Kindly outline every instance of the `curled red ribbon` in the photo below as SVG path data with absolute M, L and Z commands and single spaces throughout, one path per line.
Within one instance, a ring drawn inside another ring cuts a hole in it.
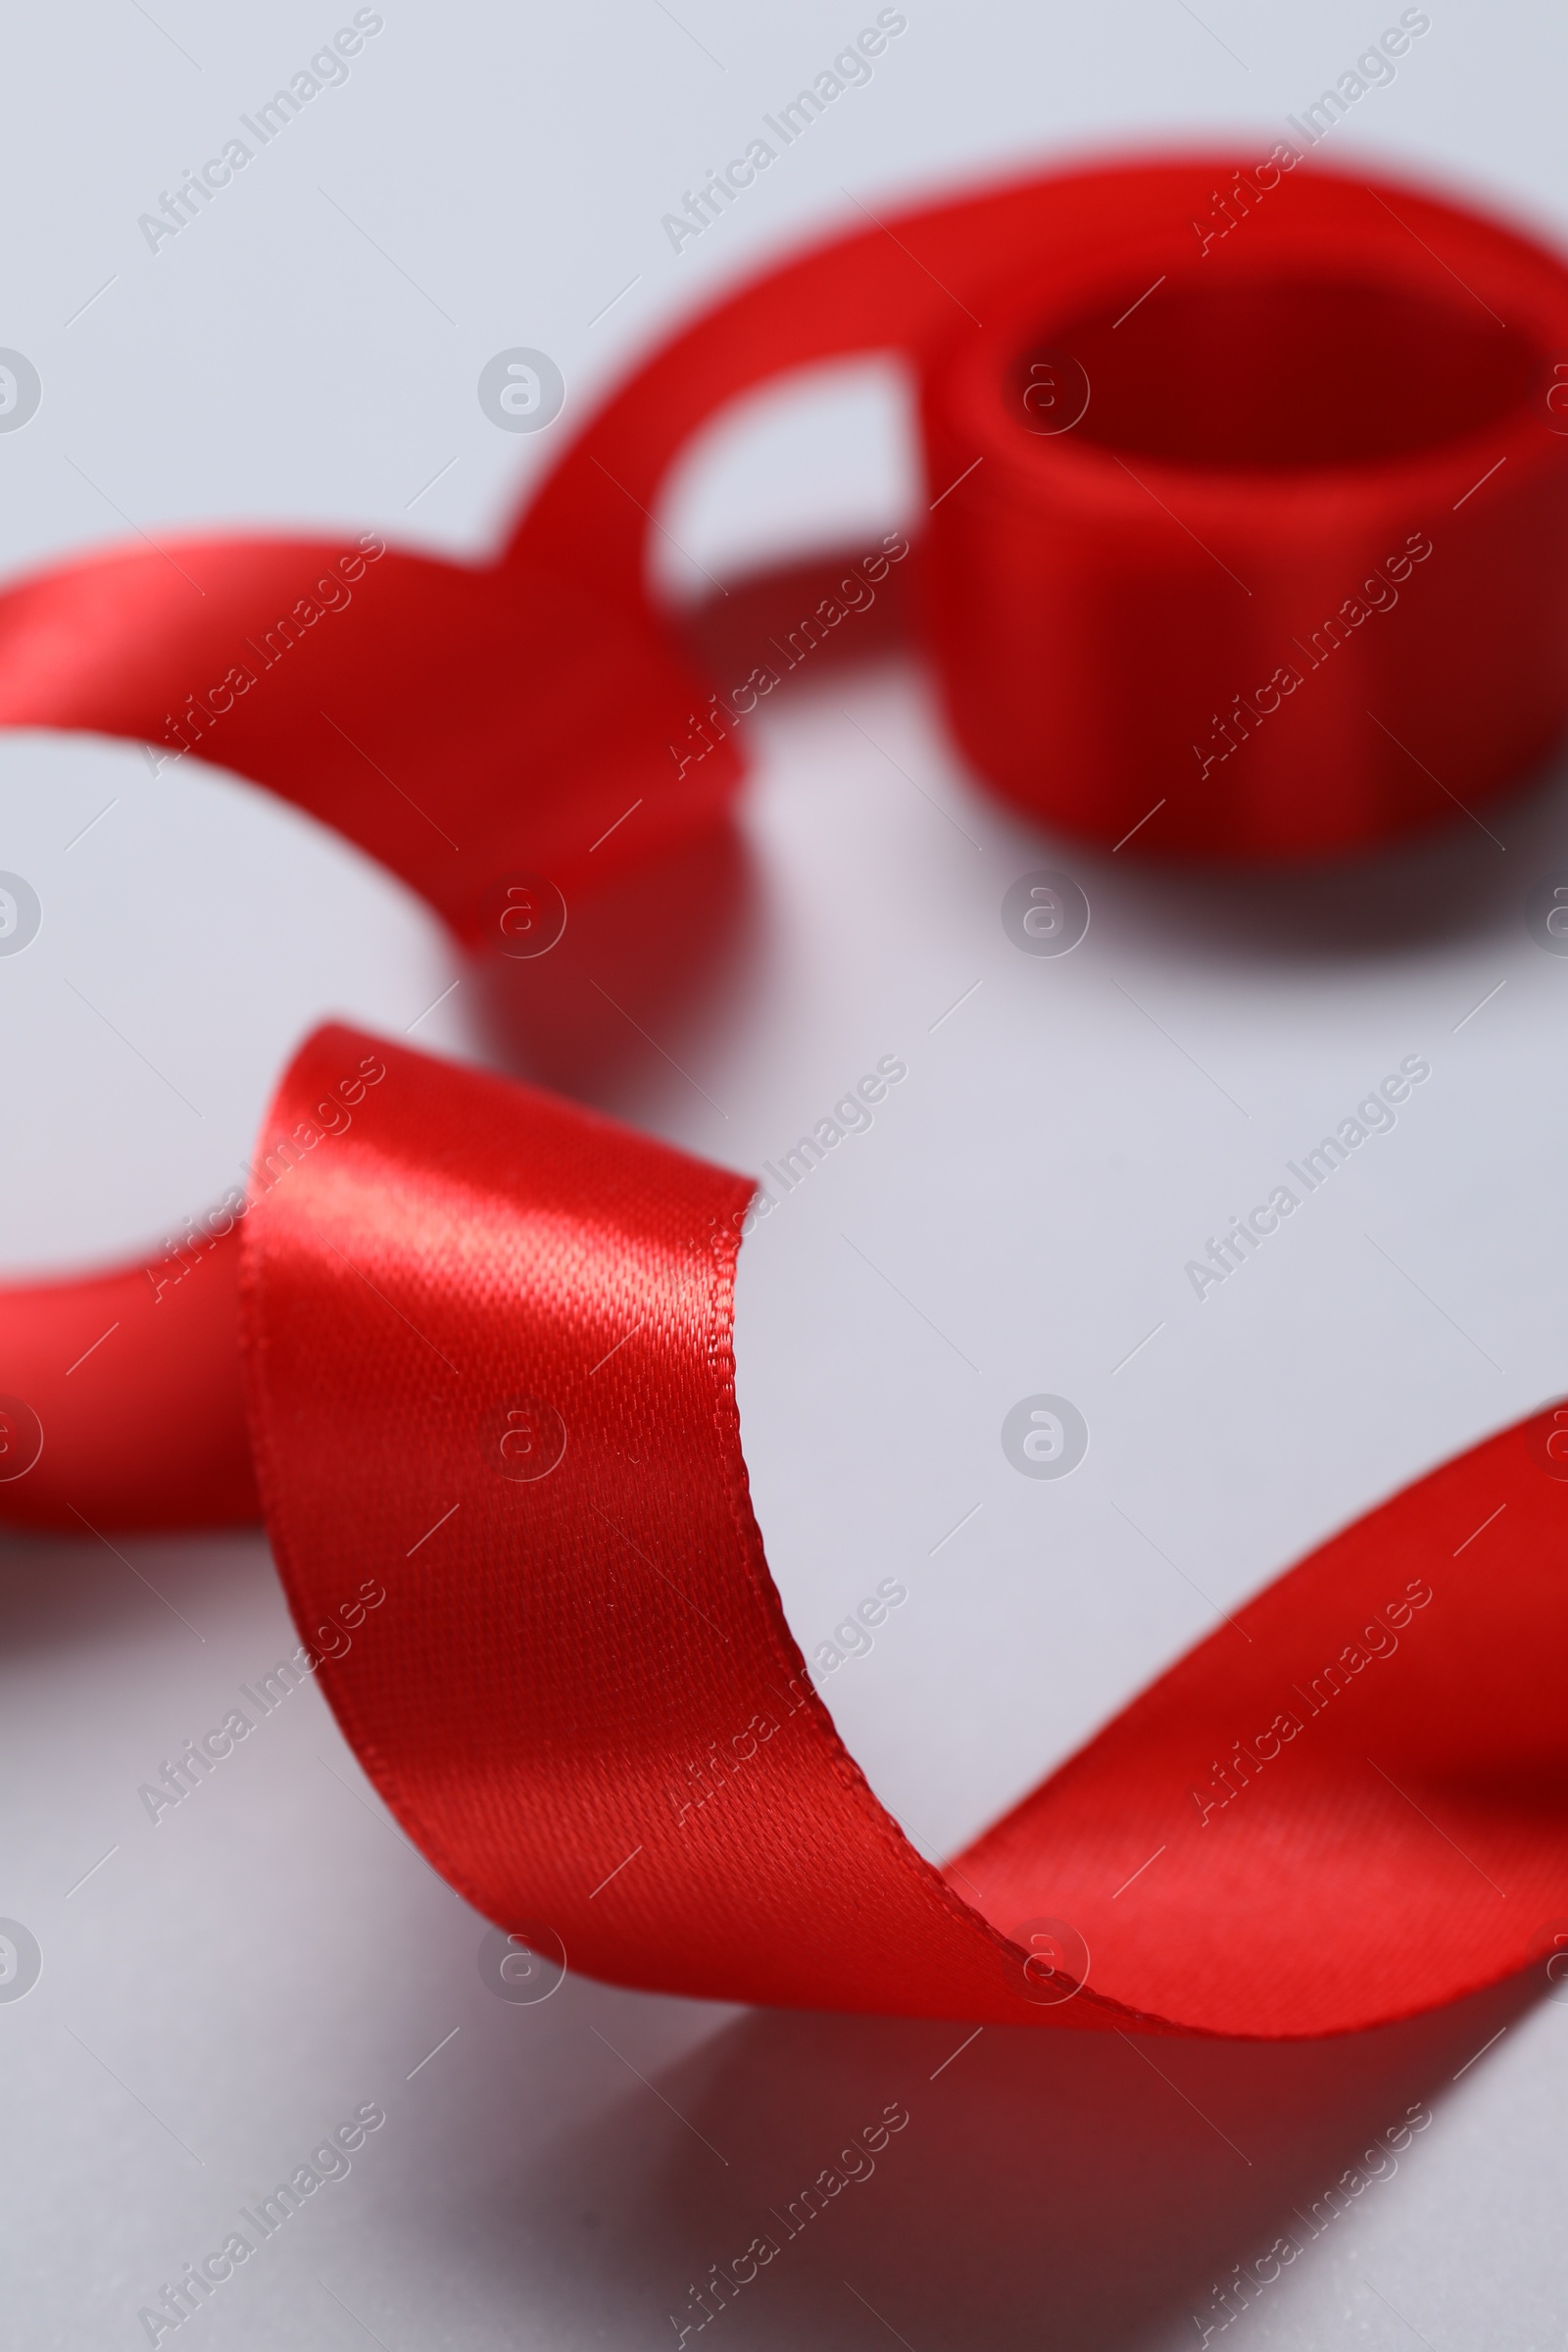
M 412 1838 L 491 1920 L 592 1975 L 693 1995 L 989 2021 L 1281 2036 L 1350 2031 L 1457 1997 L 1538 1957 L 1541 1923 L 1568 1911 L 1568 1733 L 1559 1697 L 1568 1430 L 1548 1411 L 1432 1473 L 1278 1579 L 945 1871 L 916 1855 L 841 1745 L 783 1618 L 749 1504 L 730 1359 L 732 1271 L 751 1185 L 558 1100 L 333 1027 L 308 1041 L 267 1115 L 252 1192 L 174 1260 L 5 1297 L 4 1515 L 31 1526 L 203 1524 L 264 1510 L 292 1607 L 346 1734 Z M 0 603 L 0 718 L 207 748 L 381 858 L 476 944 L 575 891 L 589 847 L 639 793 L 646 813 L 604 848 L 624 862 L 709 825 L 738 782 L 736 689 L 714 695 L 645 592 L 644 533 L 669 463 L 712 409 L 778 370 L 853 351 L 897 349 L 919 370 L 931 521 L 916 564 L 920 623 L 954 730 L 978 771 L 1017 806 L 1086 838 L 1166 854 L 1293 858 L 1355 849 L 1445 813 L 1409 742 L 1442 742 L 1446 788 L 1472 804 L 1514 780 L 1568 717 L 1568 453 L 1545 405 L 1568 335 L 1568 273 L 1527 238 L 1419 193 L 1310 172 L 1283 150 L 1249 171 L 1206 158 L 1041 178 L 917 212 L 819 249 L 725 301 L 644 364 L 565 452 L 497 564 L 477 570 L 382 549 L 226 541 L 179 548 L 202 608 L 160 558 L 123 552 L 36 578 Z M 347 561 L 374 577 L 320 637 L 278 632 L 310 578 Z M 439 781 L 447 853 L 375 766 L 412 758 Z M 328 1627 L 368 1582 L 386 1590 L 372 1635 L 338 1654 Z M 65 1371 L 110 1321 L 118 1338 L 65 1389 Z M 778 677 L 760 658 L 745 682 L 755 702 Z M 252 698 L 246 645 L 274 673 Z

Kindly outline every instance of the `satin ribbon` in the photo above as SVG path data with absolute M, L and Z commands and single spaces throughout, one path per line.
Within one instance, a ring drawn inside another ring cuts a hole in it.
M 1347 2032 L 1445 2002 L 1526 1965 L 1568 1901 L 1568 1727 L 1559 1696 L 1568 1418 L 1546 1411 L 1430 1474 L 1278 1579 L 944 1871 L 916 1855 L 841 1745 L 784 1619 L 751 1511 L 734 1400 L 730 1287 L 751 1184 L 542 1094 L 332 1026 L 307 1042 L 265 1122 L 252 1190 L 163 1262 L 5 1295 L 0 1511 L 32 1527 L 203 1525 L 264 1512 L 296 1620 L 347 1737 L 412 1838 L 481 1911 L 548 1957 L 619 1983 L 710 1997 L 1022 2024 L 1280 2036 Z M 1137 825 L 1141 852 L 1292 858 L 1362 847 L 1444 813 L 1408 741 L 1441 742 L 1446 788 L 1473 802 L 1504 787 L 1560 730 L 1568 705 L 1568 453 L 1545 404 L 1568 334 L 1568 274 L 1528 239 L 1408 189 L 1336 178 L 1276 155 L 1267 168 L 1190 160 L 1035 179 L 903 215 L 770 272 L 656 352 L 568 447 L 495 565 L 474 570 L 382 548 L 231 541 L 177 547 L 200 600 L 162 558 L 117 552 L 24 583 L 0 603 L 0 720 L 189 744 L 328 821 L 413 884 L 475 946 L 572 898 L 604 827 L 643 798 L 595 861 L 626 864 L 712 823 L 739 780 L 734 681 L 707 682 L 644 588 L 646 515 L 693 427 L 728 398 L 785 368 L 867 348 L 906 354 L 920 379 L 931 520 L 918 556 L 921 628 L 957 739 L 990 784 L 1033 814 L 1105 844 Z M 416 762 L 454 851 L 385 780 Z M 346 1649 L 335 1632 L 369 1577 L 388 1597 Z M 327 618 L 328 583 L 358 562 L 354 604 Z M 120 1329 L 65 1388 L 65 1369 L 113 1321 Z

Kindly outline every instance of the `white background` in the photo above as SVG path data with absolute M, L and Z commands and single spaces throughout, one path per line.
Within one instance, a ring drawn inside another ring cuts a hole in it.
M 34 947 L 3 964 L 5 1256 L 49 1267 L 145 1246 L 232 1181 L 277 1066 L 323 1012 L 543 1075 L 714 1158 L 751 1170 L 792 1144 L 883 1054 L 910 1074 L 743 1251 L 737 1333 L 743 1420 L 760 1520 L 794 1629 L 811 1646 L 888 1574 L 911 1596 L 824 1692 L 875 1786 L 927 1853 L 953 1850 L 1232 1605 L 1348 1515 L 1563 1386 L 1561 1031 L 1568 963 L 1534 947 L 1521 916 L 1529 884 L 1567 857 L 1561 776 L 1448 831 L 1398 858 L 1290 882 L 1202 879 L 1082 855 L 1004 816 L 959 770 L 915 669 L 891 663 L 806 689 L 756 723 L 742 889 L 682 986 L 652 956 L 622 996 L 690 1079 L 628 1032 L 507 1023 L 417 903 L 349 851 L 237 784 L 93 744 L 0 746 L 0 865 L 29 875 L 47 907 Z M 135 2314 L 363 2100 L 383 2102 L 387 2127 L 184 2330 L 219 2347 L 636 2347 L 675 2342 L 669 2316 L 891 2098 L 912 2116 L 876 2170 L 713 2325 L 737 2346 L 1188 2345 L 1213 2281 L 1260 2253 L 1412 2099 L 1431 2100 L 1436 2124 L 1231 2331 L 1232 2343 L 1545 2347 L 1562 2339 L 1568 2009 L 1500 1995 L 1403 2030 L 1300 2050 L 1160 2044 L 1158 2067 L 1118 2042 L 988 2032 L 933 2081 L 964 2029 L 731 2012 L 568 1982 L 538 2009 L 490 1998 L 475 1967 L 482 1927 L 391 1828 L 311 1688 L 155 1831 L 135 1789 L 293 1642 L 261 1538 L 8 1544 L 0 1568 L 1 1902 L 44 1946 L 41 1983 L 0 2015 L 7 2318 L 16 2343 L 95 2351 L 146 2341 Z M 771 18 L 704 0 L 554 11 L 394 5 L 359 59 L 176 240 L 150 254 L 136 221 L 350 18 L 290 3 L 237 18 L 178 0 L 29 14 L 11 33 L 0 171 L 10 229 L 0 332 L 43 376 L 40 414 L 0 445 L 6 571 L 139 531 L 293 524 L 476 554 L 595 396 L 655 337 L 800 237 L 984 172 L 1131 141 L 1228 133 L 1259 153 L 1398 13 L 1164 0 L 1096 10 L 919 4 L 875 69 L 701 238 L 673 254 L 659 221 L 873 17 L 812 0 Z M 1438 4 L 1431 31 L 1333 133 L 1333 155 L 1439 175 L 1568 238 L 1562 24 L 1551 14 Z M 662 519 L 710 571 L 917 515 L 899 382 L 876 368 L 760 403 L 694 453 Z M 1200 1305 L 1181 1266 L 1407 1054 L 1433 1078 L 1253 1264 Z M 1068 864 L 1093 902 L 1090 937 L 1062 962 L 1017 955 L 998 921 L 1007 883 L 1036 864 Z M 1041 1389 L 1072 1396 L 1093 1432 L 1087 1462 L 1061 1485 L 1017 1479 L 997 1443 L 1005 1408 Z M 497 432 L 474 398 L 484 361 L 513 344 L 551 352 L 568 385 L 562 423 L 534 439 Z M 612 906 L 573 933 L 626 964 Z

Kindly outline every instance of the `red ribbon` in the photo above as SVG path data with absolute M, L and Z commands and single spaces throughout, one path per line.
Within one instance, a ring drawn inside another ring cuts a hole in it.
M 841 1745 L 785 1623 L 750 1508 L 733 1394 L 730 1285 L 750 1185 L 556 1099 L 331 1027 L 308 1041 L 270 1108 L 249 1201 L 163 1265 L 7 1294 L 0 1433 L 5 1516 L 33 1526 L 203 1524 L 264 1511 L 296 1619 L 347 1736 L 412 1838 L 489 1918 L 595 1976 L 695 1995 L 975 2020 L 1285 2036 L 1358 2029 L 1454 1998 L 1528 1963 L 1568 1902 L 1568 1728 L 1559 1695 L 1568 1428 L 1548 1411 L 1432 1473 L 1277 1580 L 945 1871 L 919 1859 Z M 1521 235 L 1413 192 L 1311 172 L 1282 151 L 1247 172 L 1208 158 L 1038 179 L 918 212 L 824 247 L 731 297 L 647 362 L 567 450 L 497 564 L 477 570 L 382 549 L 229 541 L 176 549 L 201 602 L 161 558 L 121 552 L 32 580 L 0 603 L 0 718 L 192 745 L 330 822 L 420 890 L 467 940 L 545 918 L 630 798 L 644 807 L 603 849 L 625 862 L 710 824 L 738 781 L 733 680 L 715 698 L 644 591 L 645 521 L 670 462 L 707 413 L 778 369 L 852 351 L 898 349 L 919 369 L 932 522 L 917 556 L 921 625 L 956 737 L 991 784 L 1034 814 L 1106 844 L 1137 826 L 1140 850 L 1290 858 L 1360 847 L 1445 813 L 1414 746 L 1441 747 L 1445 788 L 1472 804 L 1512 780 L 1568 716 L 1568 445 L 1546 426 L 1555 354 L 1568 348 L 1568 274 Z M 383 777 L 416 761 L 455 852 Z M 335 1633 L 370 1584 L 387 1596 L 347 1648 Z M 357 594 L 328 620 L 313 583 L 338 576 Z M 64 1375 L 111 1321 L 117 1343 Z M 760 655 L 744 692 L 772 690 Z

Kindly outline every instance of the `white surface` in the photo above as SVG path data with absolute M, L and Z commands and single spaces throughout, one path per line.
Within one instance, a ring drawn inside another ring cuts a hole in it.
M 1464 831 L 1348 877 L 1206 885 L 1044 844 L 967 786 L 939 736 L 919 675 L 892 664 L 801 696 L 758 724 L 749 889 L 684 995 L 648 970 L 625 997 L 725 1115 L 632 1038 L 536 1057 L 596 1102 L 740 1168 L 778 1156 L 885 1053 L 909 1076 L 745 1247 L 738 1322 L 743 1420 L 760 1513 L 793 1626 L 811 1647 L 889 1573 L 911 1597 L 824 1688 L 856 1754 L 928 1852 L 967 1837 L 1232 1603 L 1342 1518 L 1562 1385 L 1567 1288 L 1557 1203 L 1567 969 L 1523 931 L 1528 883 L 1568 855 L 1560 781 Z M 0 2018 L 7 2320 L 18 2344 L 89 2352 L 146 2341 L 135 2313 L 364 2100 L 388 2124 L 185 2329 L 220 2348 L 673 2344 L 669 2314 L 891 2098 L 912 2116 L 876 2173 L 715 2323 L 735 2345 L 1190 2345 L 1212 2297 L 1417 2098 L 1437 2121 L 1226 2336 L 1231 2343 L 1544 2346 L 1561 2338 L 1568 2008 L 1488 2000 L 1401 2032 L 1292 2051 L 1165 2044 L 1153 2053 L 990 2031 L 932 2082 L 962 2030 L 734 2013 L 568 1983 L 540 2009 L 491 1999 L 475 1968 L 481 1925 L 392 1833 L 311 1688 L 155 1830 L 136 1788 L 290 1644 L 264 1545 L 239 1540 L 8 1545 L 0 1588 L 1 1908 L 39 1936 L 44 1977 Z M 650 336 L 799 234 L 926 184 L 1115 135 L 1274 134 L 1396 16 L 1323 7 L 1265 24 L 1243 6 L 920 10 L 860 88 L 679 257 L 659 217 L 876 12 L 539 11 L 395 9 L 352 68 L 172 245 L 149 255 L 135 219 L 352 15 L 282 6 L 247 23 L 165 4 L 34 16 L 16 30 L 3 184 L 17 235 L 0 334 L 43 374 L 40 415 L 0 444 L 7 567 L 125 532 L 287 521 L 478 547 L 552 443 L 494 431 L 472 388 L 495 349 L 537 344 L 564 368 L 570 418 Z M 144 1244 L 228 1183 L 291 1039 L 332 1010 L 441 1050 L 490 1054 L 500 1032 L 468 984 L 420 1020 L 462 966 L 419 906 L 340 845 L 240 787 L 75 743 L 0 747 L 0 863 L 35 879 L 47 920 L 26 955 L 0 962 L 8 1083 L 2 1204 L 9 1260 L 48 1265 Z M 1568 232 L 1558 20 L 1451 11 L 1334 134 L 1342 149 L 1457 176 Z M 862 382 L 858 400 L 759 405 L 671 486 L 678 537 L 707 565 L 897 510 L 909 476 Z M 1432 1080 L 1237 1279 L 1199 1304 L 1181 1266 L 1406 1054 L 1430 1056 Z M 997 915 L 1018 871 L 1064 863 L 1094 903 L 1089 938 L 1061 962 L 1019 956 Z M 1090 1420 L 1089 1458 L 1061 1485 L 1017 1479 L 997 1442 L 1004 1411 L 1037 1389 L 1068 1394 Z

